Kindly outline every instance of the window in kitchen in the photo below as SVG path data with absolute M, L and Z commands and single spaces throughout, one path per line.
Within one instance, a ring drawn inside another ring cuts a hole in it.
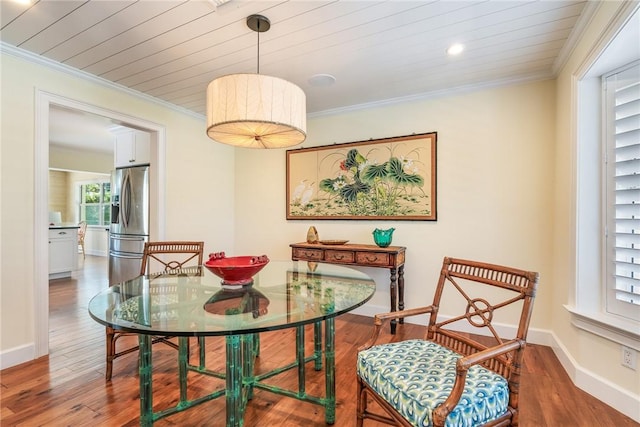
M 100 226 L 110 224 L 110 209 L 111 195 L 110 182 L 92 182 L 86 183 L 80 185 L 80 196 L 79 215 L 80 219 L 86 221 L 88 225 L 96 225 Z

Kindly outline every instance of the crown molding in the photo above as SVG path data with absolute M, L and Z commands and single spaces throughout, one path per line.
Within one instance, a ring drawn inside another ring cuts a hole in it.
M 0 41 L 0 53 L 5 53 L 24 60 L 58 71 L 63 72 L 77 78 L 83 79 L 116 90 L 120 91 L 143 100 L 195 118 L 204 121 L 205 116 L 160 99 L 129 88 L 75 68 L 66 65 L 32 53 L 4 42 Z
M 593 17 L 602 4 L 599 2 L 587 2 L 575 25 L 561 49 L 557 57 L 552 64 L 552 71 L 555 77 L 560 71 L 566 64 L 577 45 L 582 37 Z
M 393 105 L 407 103 L 448 96 L 456 95 L 494 88 L 514 85 L 531 82 L 547 80 L 555 78 L 554 74 L 545 72 L 525 77 L 502 79 L 470 85 L 465 85 L 432 91 L 401 97 L 392 98 L 384 100 L 365 103 L 308 113 L 307 118 L 314 118 L 330 116 Z

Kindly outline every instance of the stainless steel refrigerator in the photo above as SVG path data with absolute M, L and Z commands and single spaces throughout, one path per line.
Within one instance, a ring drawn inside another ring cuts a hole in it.
M 135 167 L 117 168 L 111 175 L 111 192 L 112 196 L 111 217 L 109 240 L 109 281 L 110 285 L 137 277 L 140 273 L 141 262 L 145 243 L 149 237 L 149 165 L 144 165 Z

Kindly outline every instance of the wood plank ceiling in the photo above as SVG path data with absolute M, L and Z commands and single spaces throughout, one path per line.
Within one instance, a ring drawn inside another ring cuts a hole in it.
M 176 105 L 198 114 L 205 114 L 205 93 L 208 82 L 223 74 L 257 72 L 258 38 L 245 24 L 246 17 L 257 13 L 267 16 L 272 22 L 271 30 L 260 35 L 259 51 L 260 73 L 284 78 L 300 86 L 307 95 L 307 110 L 312 113 L 402 98 L 425 96 L 463 88 L 549 78 L 554 76 L 571 47 L 587 1 L 553 1 L 377 1 L 329 0 L 291 1 L 232 1 L 216 6 L 214 1 L 165 0 L 161 1 L 105 1 L 41 0 L 28 5 L 2 0 L 0 36 L 3 46 L 16 47 Z M 313 85 L 308 81 L 316 74 L 330 74 L 337 80 L 331 86 Z M 463 43 L 467 48 L 460 56 L 448 57 L 445 51 L 454 42 Z

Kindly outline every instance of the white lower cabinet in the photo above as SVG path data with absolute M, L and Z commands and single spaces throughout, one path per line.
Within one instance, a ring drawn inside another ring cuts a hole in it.
M 72 271 L 76 269 L 77 263 L 78 245 L 77 228 L 53 228 L 49 230 L 49 279 L 53 279 L 67 277 L 71 277 Z

